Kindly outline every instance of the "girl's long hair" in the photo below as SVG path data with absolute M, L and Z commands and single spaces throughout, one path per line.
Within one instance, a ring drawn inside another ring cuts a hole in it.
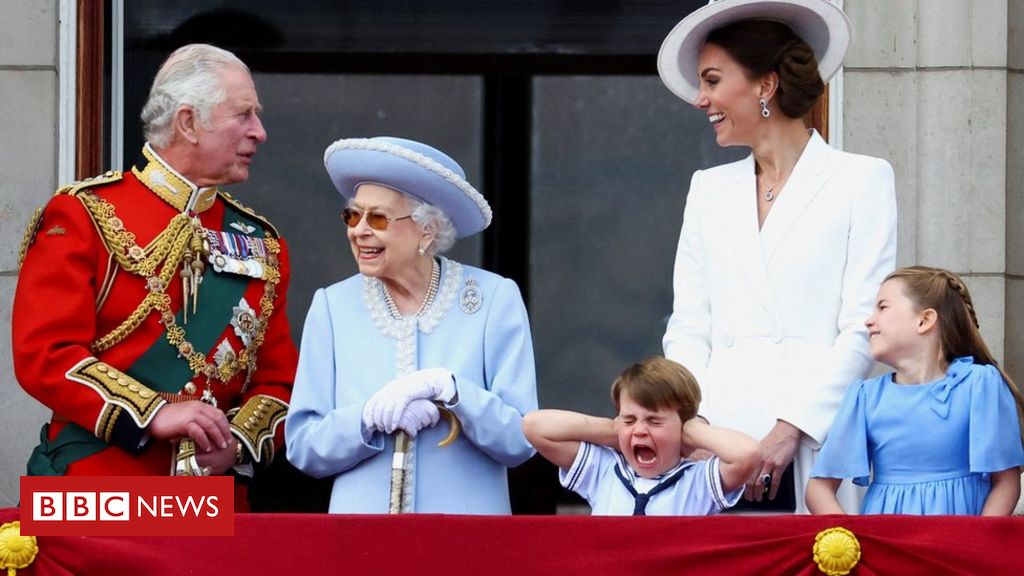
M 1016 384 L 993 357 L 981 336 L 976 312 L 969 291 L 960 277 L 948 270 L 923 266 L 913 266 L 896 270 L 887 276 L 886 280 L 897 279 L 903 282 L 906 296 L 917 305 L 919 310 L 934 309 L 938 317 L 941 347 L 946 361 L 950 363 L 957 357 L 972 356 L 976 364 L 987 364 L 996 367 L 1015 398 L 1022 437 L 1024 439 L 1024 396 Z

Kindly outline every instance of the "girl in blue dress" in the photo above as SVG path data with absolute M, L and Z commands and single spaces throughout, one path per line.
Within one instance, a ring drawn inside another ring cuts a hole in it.
M 867 320 L 872 357 L 896 369 L 893 373 L 857 382 L 849 387 L 812 471 L 806 494 L 807 507 L 815 514 L 845 513 L 834 495 L 842 479 L 852 477 L 857 485 L 868 486 L 861 514 L 1010 515 L 1020 495 L 1019 467 L 1024 463 L 1020 414 L 1022 396 L 1014 383 L 997 365 L 979 333 L 977 317 L 968 291 L 960 277 L 946 270 L 917 266 L 894 271 L 881 286 L 873 315 Z

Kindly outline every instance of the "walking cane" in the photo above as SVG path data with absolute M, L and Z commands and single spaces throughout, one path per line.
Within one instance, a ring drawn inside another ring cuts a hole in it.
M 389 514 L 398 514 L 412 512 L 405 509 L 406 496 L 412 488 L 407 480 L 411 472 L 410 468 L 409 455 L 414 446 L 412 439 L 404 430 L 399 429 L 396 433 L 395 442 L 395 448 L 392 461 L 392 474 L 390 487 Z M 440 416 L 449 424 L 449 434 L 436 445 L 439 447 L 445 447 L 451 444 L 458 435 L 461 429 L 460 420 L 448 409 L 439 405 Z

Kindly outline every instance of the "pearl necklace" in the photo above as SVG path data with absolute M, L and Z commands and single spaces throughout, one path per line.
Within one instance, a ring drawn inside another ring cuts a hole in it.
M 427 310 L 433 302 L 439 288 L 440 274 L 440 268 L 436 259 L 432 259 L 432 269 L 431 276 L 426 296 L 419 309 L 412 316 L 417 318 L 422 316 Z M 398 309 L 387 287 L 382 283 L 381 285 L 389 312 L 393 318 L 399 319 L 403 316 Z

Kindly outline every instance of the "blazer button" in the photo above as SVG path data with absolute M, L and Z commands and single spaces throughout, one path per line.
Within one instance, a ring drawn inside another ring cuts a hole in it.
M 721 339 L 721 344 L 725 347 L 731 347 L 734 343 L 734 342 L 733 338 L 729 335 L 724 335 Z
M 783 340 L 783 336 L 780 334 L 774 334 L 772 338 L 773 343 L 780 344 Z

